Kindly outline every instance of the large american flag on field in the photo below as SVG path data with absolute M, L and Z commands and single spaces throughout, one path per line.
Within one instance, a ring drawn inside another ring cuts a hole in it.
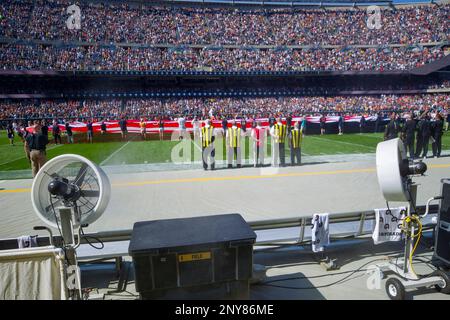
M 107 132 L 112 133 L 120 133 L 121 131 L 118 119 L 111 121 L 105 121 Z M 73 132 L 87 132 L 87 124 L 84 122 L 78 121 L 69 122 Z M 141 129 L 139 120 L 127 120 L 127 131 L 133 133 L 139 133 Z M 179 126 L 178 121 L 164 121 L 164 131 L 168 132 L 179 131 Z M 145 121 L 147 132 L 159 132 L 159 121 Z M 362 116 L 344 116 L 344 122 L 360 122 Z M 319 123 L 321 116 L 307 116 L 305 120 L 309 123 Z M 326 116 L 326 123 L 335 123 L 339 121 L 339 116 Z M 260 122 L 263 127 L 269 127 L 269 119 L 267 118 L 255 119 Z M 92 124 L 94 132 L 100 132 L 102 122 L 95 122 Z M 221 128 L 222 124 L 221 120 L 213 120 L 211 122 L 214 127 Z M 186 121 L 186 128 L 189 132 L 193 130 L 193 126 L 192 121 Z M 376 121 L 376 116 L 365 116 L 365 121 Z M 293 124 L 299 121 L 303 121 L 304 117 L 295 117 L 291 120 Z M 65 124 L 58 124 L 62 132 L 66 131 Z M 246 128 L 251 128 L 251 121 L 247 120 Z M 238 120 L 238 126 L 241 126 L 240 122 Z M 282 123 L 286 123 L 285 118 Z M 387 118 L 380 120 L 389 120 Z M 231 126 L 230 121 L 228 126 Z M 28 127 L 27 130 L 32 129 Z

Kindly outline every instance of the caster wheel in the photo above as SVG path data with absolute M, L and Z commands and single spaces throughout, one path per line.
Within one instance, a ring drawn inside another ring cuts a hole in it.
M 441 270 L 437 270 L 431 275 L 441 277 L 444 281 L 446 286 L 442 287 L 438 285 L 435 285 L 436 290 L 439 292 L 446 294 L 450 294 L 450 276 L 445 272 Z
M 391 300 L 404 300 L 405 298 L 405 289 L 401 281 L 396 278 L 391 278 L 387 280 L 385 288 L 386 288 L 386 292 Z

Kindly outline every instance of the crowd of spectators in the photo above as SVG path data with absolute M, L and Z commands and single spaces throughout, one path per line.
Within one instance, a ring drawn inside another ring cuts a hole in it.
M 203 119 L 229 117 L 266 118 L 273 114 L 312 115 L 326 114 L 330 115 L 341 114 L 355 115 L 362 114 L 373 114 L 383 111 L 394 111 L 399 113 L 409 111 L 420 111 L 426 109 L 433 109 L 447 112 L 450 108 L 450 96 L 446 94 L 423 94 L 417 95 L 340 96 L 259 98 L 169 99 L 133 99 L 123 100 L 113 99 L 109 100 L 35 101 L 8 102 L 4 101 L 0 103 L 0 120 L 42 118 L 55 119 L 85 119 L 89 118 L 117 120 L 124 116 L 134 120 L 143 117 L 149 120 L 173 120 L 181 116 L 191 120 L 196 115 Z
M 88 42 L 158 44 L 273 45 L 315 45 L 391 44 L 429 43 L 449 40 L 450 21 L 449 16 L 450 5 L 425 5 L 394 9 L 386 8 L 381 10 L 381 28 L 370 29 L 367 25 L 368 14 L 365 8 L 324 9 L 286 9 L 262 8 L 258 9 L 238 8 L 218 8 L 160 7 L 122 3 L 107 4 L 82 2 L 78 4 L 81 10 L 81 30 L 70 30 L 65 26 L 69 16 L 65 9 L 74 3 L 68 0 L 7 0 L 0 3 L 0 14 L 4 17 L 0 24 L 0 36 L 22 39 L 78 41 Z
M 66 25 L 69 16 L 66 9 L 73 3 L 67 0 L 7 0 L 0 3 L 0 36 L 16 40 L 0 46 L 0 65 L 2 69 L 103 70 L 206 70 L 215 71 L 266 70 L 270 71 L 363 70 L 404 70 L 417 67 L 440 58 L 444 55 L 444 49 L 438 46 L 434 48 L 417 46 L 365 48 L 347 47 L 353 45 L 371 45 L 432 43 L 450 40 L 450 5 L 424 5 L 381 10 L 381 28 L 370 29 L 367 25 L 368 14 L 363 8 L 327 9 L 285 9 L 263 8 L 259 9 L 190 7 L 159 7 L 126 3 L 119 4 L 78 2 L 81 12 L 81 30 L 70 30 Z M 248 45 L 272 45 L 273 49 L 257 49 Z M 299 49 L 289 49 L 286 45 L 305 45 L 309 47 Z M 57 41 L 42 45 L 31 42 L 36 40 Z M 194 48 L 183 46 L 197 44 L 204 47 Z M 224 48 L 223 45 L 236 45 L 236 48 Z M 324 48 L 325 44 L 339 47 Z M 147 47 L 156 44 L 163 47 Z
M 432 48 L 407 48 L 403 47 L 378 49 L 374 48 L 343 48 L 327 49 L 323 48 L 286 50 L 268 49 L 227 49 L 167 48 L 105 47 L 92 46 L 72 47 L 60 47 L 40 45 L 32 45 L 7 44 L 0 46 L 0 68 L 16 70 L 115 70 L 138 71 L 168 70 L 193 71 L 197 70 L 212 71 L 254 71 L 258 70 L 273 71 L 315 71 L 330 70 L 334 71 L 361 70 L 383 71 L 388 70 L 406 70 L 418 67 L 444 57 L 444 49 L 436 47 Z

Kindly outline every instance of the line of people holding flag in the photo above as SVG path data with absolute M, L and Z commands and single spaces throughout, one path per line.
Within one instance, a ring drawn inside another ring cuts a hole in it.
M 227 168 L 233 168 L 233 166 L 240 168 L 242 165 L 242 159 L 245 149 L 245 137 L 249 137 L 253 155 L 253 167 L 259 167 L 264 166 L 265 152 L 268 145 L 268 137 L 270 137 L 271 153 L 271 165 L 277 167 L 282 167 L 286 166 L 285 155 L 286 144 L 290 149 L 291 165 L 301 165 L 301 148 L 303 137 L 303 133 L 299 122 L 296 122 L 293 127 L 282 123 L 282 118 L 277 118 L 275 123 L 267 128 L 262 126 L 260 121 L 255 121 L 250 130 L 243 126 L 238 126 L 236 120 L 232 120 L 231 127 L 227 126 L 221 129 L 212 127 L 211 120 L 207 119 L 203 127 L 200 126 L 200 122 L 195 118 L 193 122 L 194 140 L 200 144 L 202 148 L 202 160 L 204 170 L 215 169 L 216 139 L 219 133 L 223 138 L 226 147 L 227 163 Z

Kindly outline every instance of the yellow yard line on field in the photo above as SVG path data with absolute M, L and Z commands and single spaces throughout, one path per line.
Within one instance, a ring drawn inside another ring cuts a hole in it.
M 113 183 L 112 186 L 115 187 L 143 186 L 147 185 L 170 184 L 184 183 L 201 182 L 224 181 L 252 180 L 259 179 L 282 178 L 293 177 L 312 176 L 331 175 L 376 172 L 376 168 L 364 168 L 362 169 L 353 169 L 343 170 L 323 171 L 301 172 L 271 174 L 230 176 L 216 177 L 202 177 L 178 179 L 169 179 L 151 180 L 127 182 L 123 182 Z M 20 188 L 14 189 L 0 190 L 0 193 L 17 193 L 30 192 L 31 188 Z M 427 166 L 432 169 L 449 168 L 450 164 L 436 164 L 432 165 Z

